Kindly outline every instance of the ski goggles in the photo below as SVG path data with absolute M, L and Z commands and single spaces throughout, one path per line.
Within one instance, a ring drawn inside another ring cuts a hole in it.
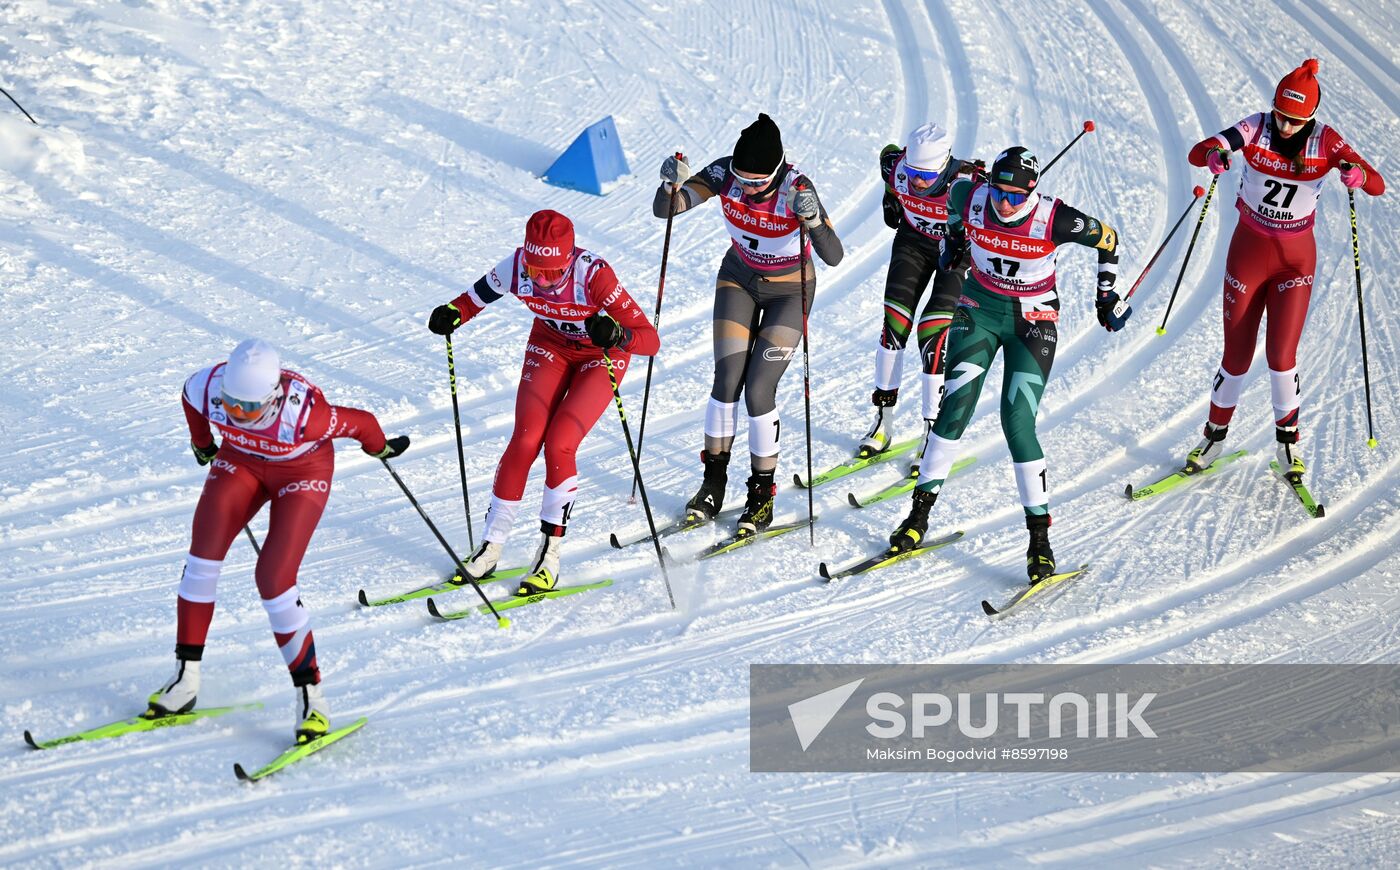
M 569 270 L 569 267 L 548 269 L 526 264 L 525 269 L 527 275 L 533 283 L 544 288 L 551 288 L 559 284 Z
M 911 180 L 919 182 L 924 186 L 930 186 L 936 182 L 940 175 L 940 171 L 920 169 L 912 166 L 906 163 L 904 168 L 907 175 Z
M 257 422 L 280 397 L 276 392 L 264 399 L 257 401 L 252 401 L 236 399 L 225 393 L 221 393 L 221 402 L 226 415 L 234 422 L 245 425 Z
M 775 177 L 784 164 L 781 158 L 778 164 L 767 176 L 760 178 L 750 178 L 738 175 L 738 171 L 731 171 L 731 174 L 737 183 L 746 188 L 759 188 L 767 186 Z
M 1013 192 L 1007 191 L 995 186 L 990 186 L 990 193 L 991 199 L 998 204 L 1005 204 L 1013 206 L 1019 206 L 1025 203 L 1028 199 L 1030 194 L 1026 192 Z
M 1275 109 L 1272 113 L 1275 124 L 1281 129 L 1288 129 L 1299 128 L 1307 124 L 1308 119 L 1300 119 L 1283 113 Z

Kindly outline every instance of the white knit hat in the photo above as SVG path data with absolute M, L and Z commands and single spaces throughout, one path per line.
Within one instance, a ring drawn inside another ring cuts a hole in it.
M 932 123 L 927 123 L 912 131 L 907 138 L 905 162 L 914 168 L 932 171 L 941 171 L 950 156 L 951 144 L 947 131 Z
M 277 350 L 261 339 L 249 338 L 240 343 L 230 355 L 223 373 L 222 391 L 231 398 L 248 402 L 262 402 L 269 398 L 280 385 L 281 377 L 281 362 Z

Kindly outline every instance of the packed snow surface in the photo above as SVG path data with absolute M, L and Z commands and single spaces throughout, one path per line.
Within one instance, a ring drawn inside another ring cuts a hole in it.
M 759 110 L 780 122 L 789 156 L 814 178 L 848 250 L 843 264 L 821 271 L 810 333 L 815 465 L 839 462 L 868 424 L 870 381 L 891 232 L 881 223 L 877 151 L 929 119 L 951 128 L 957 155 L 989 157 L 1016 143 L 1050 157 L 1091 118 L 1098 128 L 1047 174 L 1043 188 L 1120 229 L 1127 287 L 1205 175 L 1184 161 L 1189 144 L 1269 105 L 1276 79 L 1310 55 L 1322 59 L 1322 117 L 1397 181 L 1400 5 L 1339 0 L 1169 0 L 652 2 L 229 2 L 26 0 L 8 5 L 0 25 L 0 80 L 41 123 L 0 104 L 0 735 L 0 865 L 417 864 L 645 866 L 1058 865 L 1330 866 L 1391 863 L 1400 845 L 1400 782 L 1392 775 L 754 775 L 747 768 L 747 665 L 778 662 L 1393 662 L 1400 649 L 1400 391 L 1397 387 L 1400 227 L 1389 195 L 1359 198 L 1377 448 L 1369 451 L 1345 191 L 1328 183 L 1317 222 L 1318 272 L 1302 349 L 1304 456 L 1328 516 L 1312 521 L 1267 469 L 1273 442 L 1268 381 L 1257 358 L 1229 442 L 1252 453 L 1228 473 L 1154 504 L 1129 505 L 1122 488 L 1168 471 L 1197 440 L 1221 346 L 1220 281 L 1234 217 L 1232 174 L 1212 204 L 1165 336 L 1155 336 L 1189 232 L 1183 230 L 1138 293 L 1129 330 L 1109 336 L 1093 319 L 1093 255 L 1070 248 L 1061 259 L 1064 310 L 1056 368 L 1041 411 L 1059 559 L 1095 568 L 1051 604 L 993 625 L 977 606 L 1021 583 L 1025 531 L 995 410 L 997 371 L 963 444 L 979 463 L 945 488 L 934 525 L 969 532 L 957 547 L 852 581 L 823 586 L 814 569 L 874 552 L 907 508 L 904 499 L 858 512 L 845 499 L 896 480 L 901 462 L 819 489 L 816 547 L 802 533 L 672 573 L 680 610 L 671 612 L 649 549 L 611 550 L 606 536 L 644 527 L 618 419 L 609 410 L 580 450 L 582 489 L 567 540 L 566 580 L 613 576 L 613 588 L 518 611 L 508 632 L 483 619 L 434 624 L 419 603 L 364 610 L 355 593 L 388 594 L 439 579 L 451 563 L 378 463 L 343 443 L 332 501 L 299 574 L 336 718 L 370 717 L 362 733 L 254 788 L 235 782 L 230 765 L 271 758 L 290 735 L 291 693 L 258 599 L 246 540 L 229 553 L 204 669 L 203 704 L 264 701 L 265 710 L 146 735 L 34 753 L 19 735 L 56 736 L 135 713 L 172 667 L 175 591 L 204 472 L 192 462 L 177 394 L 186 376 L 256 333 L 338 402 L 371 409 L 414 445 L 396 466 L 459 551 L 467 546 L 442 344 L 424 320 L 520 243 L 527 215 L 546 205 L 566 212 L 648 310 L 654 305 L 664 224 L 650 215 L 656 165 L 679 148 L 698 166 L 725 153 Z M 726 241 L 715 205 L 676 221 L 642 466 L 654 509 L 671 517 L 693 491 L 711 369 L 710 314 L 714 273 Z M 529 316 L 505 299 L 457 334 L 475 533 L 507 437 Z M 537 178 L 583 126 L 613 114 L 633 173 L 605 199 L 546 186 Z M 800 362 L 784 378 L 782 481 L 803 466 Z M 529 559 L 542 472 L 537 466 L 507 562 Z M 914 364 L 907 362 L 900 434 L 918 434 Z M 634 425 L 641 414 L 641 364 L 622 391 Z M 779 517 L 805 512 L 805 496 L 789 487 L 779 494 Z M 671 547 L 681 557 L 715 539 L 706 531 Z

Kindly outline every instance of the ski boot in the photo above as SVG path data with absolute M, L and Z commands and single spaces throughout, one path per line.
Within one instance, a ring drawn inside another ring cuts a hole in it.
M 1033 586 L 1055 573 L 1056 568 L 1054 555 L 1049 543 L 1048 530 L 1051 523 L 1049 514 L 1026 516 L 1026 524 L 1030 538 L 1026 562 L 1026 566 L 1030 584 Z
M 715 454 L 702 450 L 701 457 L 704 468 L 704 477 L 699 490 L 686 506 L 688 518 L 706 521 L 713 520 L 722 509 L 727 483 L 727 468 L 731 454 L 727 451 Z
M 303 745 L 324 736 L 330 731 L 329 708 L 320 683 L 309 683 L 301 686 L 295 686 L 296 696 L 296 705 L 294 711 L 296 744 Z
M 898 390 L 877 390 L 872 393 L 872 403 L 876 406 L 877 412 L 875 420 L 870 430 L 858 446 L 857 459 L 865 459 L 877 455 L 888 448 L 892 440 L 889 431 L 889 418 L 893 413 L 887 414 L 885 409 L 892 409 L 897 400 Z
M 142 714 L 144 718 L 155 719 L 188 712 L 195 707 L 200 684 L 200 660 L 177 658 L 177 668 L 174 675 L 167 681 L 161 689 L 149 696 L 147 711 Z
M 911 496 L 913 502 L 910 513 L 890 536 L 891 549 L 895 552 L 904 552 L 915 548 L 922 542 L 927 533 L 929 512 L 937 500 L 938 492 L 916 488 Z
M 541 529 L 543 536 L 532 572 L 521 582 L 515 594 L 524 597 L 557 589 L 562 547 L 562 539 L 566 527 L 541 521 Z
M 497 566 L 503 548 L 502 544 L 485 540 L 465 566 L 465 577 L 461 568 L 456 572 L 449 582 L 458 585 L 464 585 L 472 580 L 479 581 L 493 573 Z
M 748 492 L 745 508 L 738 521 L 738 534 L 742 536 L 751 535 L 767 529 L 772 523 L 776 486 L 774 482 L 775 471 L 760 472 L 754 471 L 748 479 L 747 484 Z
M 1298 431 L 1296 427 L 1276 427 L 1277 461 L 1284 477 L 1293 485 L 1302 484 L 1303 476 L 1307 469 L 1297 450 Z
M 1228 426 L 1221 426 L 1208 422 L 1203 431 L 1203 439 L 1186 457 L 1185 470 L 1191 474 L 1199 473 L 1210 466 L 1222 454 L 1225 440 L 1228 430 Z

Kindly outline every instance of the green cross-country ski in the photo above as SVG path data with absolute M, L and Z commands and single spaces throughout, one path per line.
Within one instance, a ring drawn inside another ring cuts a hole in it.
M 283 769 L 292 764 L 348 736 L 367 724 L 367 717 L 361 717 L 350 725 L 331 731 L 321 737 L 303 744 L 294 745 L 283 752 L 271 762 L 251 773 L 246 772 L 242 765 L 235 762 L 234 773 L 238 779 L 246 782 L 257 781 Z
M 745 547 L 760 541 L 770 539 L 807 526 L 809 520 L 804 519 L 796 521 L 773 526 L 761 531 L 748 533 L 738 532 L 708 547 L 695 557 L 699 560 L 704 560 Z
M 904 478 L 869 496 L 860 499 L 853 493 L 848 493 L 848 501 L 854 508 L 865 508 L 891 499 L 910 492 L 917 485 L 919 477 L 918 464 L 914 464 Z M 950 470 L 949 478 L 965 470 L 977 461 L 975 456 L 966 456 L 957 460 Z
M 1246 449 L 1220 457 L 1203 470 L 1193 472 L 1184 467 L 1146 486 L 1135 489 L 1130 483 L 1124 491 L 1127 498 L 1137 501 L 1169 491 L 1187 482 L 1215 474 L 1225 467 L 1247 455 Z
M 815 476 L 811 484 L 813 488 L 881 463 L 895 459 L 918 447 L 923 441 L 922 436 L 890 445 L 887 449 L 868 457 L 853 457 Z M 794 484 L 800 488 L 808 488 L 799 475 L 794 474 L 793 478 Z
M 607 587 L 613 584 L 612 578 L 579 585 L 561 587 L 547 592 L 537 593 L 527 596 L 520 596 L 493 602 L 497 611 L 507 610 L 538 603 L 545 600 L 559 598 Z M 440 611 L 433 599 L 429 598 L 427 602 L 428 611 L 433 616 L 442 620 L 458 620 L 476 613 L 489 614 L 491 610 L 485 605 L 479 605 L 456 611 Z
M 897 551 L 892 548 L 832 573 L 825 562 L 820 563 L 819 572 L 827 582 L 861 574 L 901 562 L 947 546 L 962 538 L 965 533 L 959 530 L 909 550 Z
M 363 589 L 359 590 L 358 599 L 361 606 L 375 607 L 405 602 L 468 587 L 470 583 L 452 581 L 461 575 L 454 573 L 453 578 L 440 583 L 421 587 L 395 596 L 371 600 Z M 494 572 L 479 580 L 478 584 L 516 578 L 529 572 L 527 567 L 517 567 Z
M 23 735 L 26 743 L 34 749 L 48 749 L 72 743 L 118 737 L 132 733 L 150 731 L 168 727 L 185 725 L 204 719 L 221 716 L 229 713 L 262 709 L 262 703 L 256 703 L 234 706 L 197 709 L 184 713 L 148 718 L 144 715 L 103 725 L 95 728 L 58 738 L 38 742 L 27 729 Z
M 1087 562 L 1075 570 L 1054 574 L 1021 591 L 999 608 L 994 606 L 987 600 L 982 600 L 982 607 L 985 613 L 995 619 L 1003 618 L 1027 602 L 1042 602 L 1050 599 L 1052 590 L 1056 592 L 1060 591 L 1064 583 L 1086 572 L 1090 567 Z
M 1320 518 L 1325 516 L 1325 506 L 1316 502 L 1309 489 L 1300 479 L 1294 479 L 1282 471 L 1280 464 L 1276 461 L 1270 461 L 1270 469 L 1291 488 L 1311 518 Z

